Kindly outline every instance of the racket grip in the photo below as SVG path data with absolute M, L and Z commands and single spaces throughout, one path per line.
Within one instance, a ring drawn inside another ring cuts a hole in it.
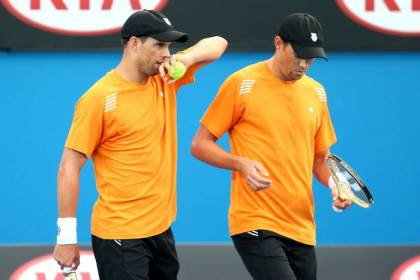
M 70 272 L 70 273 L 65 275 L 65 280 L 78 280 L 76 273 L 77 272 Z
M 327 185 L 330 190 L 334 190 L 336 188 L 336 184 L 332 176 L 329 176 L 328 180 L 328 184 Z
M 78 279 L 75 271 L 71 269 L 73 268 L 71 267 L 63 267 L 62 272 L 63 270 L 64 275 L 64 279 L 67 280 L 76 280 Z
M 336 208 L 334 205 L 332 205 L 332 209 L 337 213 L 343 212 L 343 210 L 341 209 Z

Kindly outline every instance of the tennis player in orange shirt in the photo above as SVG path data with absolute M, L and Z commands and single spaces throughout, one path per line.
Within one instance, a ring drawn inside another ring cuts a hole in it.
M 77 245 L 76 216 L 79 188 L 79 175 L 88 158 L 92 157 L 95 173 L 98 198 L 94 206 L 91 221 L 92 244 L 100 279 L 111 280 L 147 279 L 152 280 L 176 280 L 179 267 L 171 225 L 176 216 L 176 172 L 177 150 L 176 109 L 176 94 L 181 86 L 194 82 L 194 73 L 202 66 L 219 58 L 227 46 L 226 40 L 217 36 L 203 39 L 189 49 L 171 56 L 169 50 L 172 42 L 186 42 L 187 34 L 176 30 L 164 14 L 151 10 L 142 10 L 136 12 L 127 19 L 121 30 L 123 53 L 120 63 L 92 86 L 77 102 L 72 125 L 66 142 L 58 174 L 58 234 L 54 254 L 55 259 L 65 272 L 76 269 L 79 264 L 79 249 Z M 176 81 L 165 76 L 174 61 L 181 61 L 187 68 L 185 75 Z
M 197 158 L 212 165 L 233 171 L 231 187 L 231 202 L 229 212 L 229 229 L 236 249 L 240 255 L 247 269 L 255 280 L 294 279 L 309 280 L 316 279 L 315 233 L 314 206 L 312 187 L 313 174 L 322 183 L 332 189 L 333 205 L 338 209 L 346 209 L 351 203 L 338 198 L 326 164 L 326 160 L 330 146 L 337 142 L 327 105 L 327 96 L 322 85 L 305 74 L 317 57 L 327 59 L 323 47 L 323 34 L 321 25 L 313 16 L 301 13 L 288 15 L 282 22 L 274 39 L 275 53 L 270 59 L 243 68 L 226 79 L 201 121 L 201 125 L 192 143 L 192 154 Z M 224 151 L 216 142 L 227 131 L 229 131 L 231 152 Z

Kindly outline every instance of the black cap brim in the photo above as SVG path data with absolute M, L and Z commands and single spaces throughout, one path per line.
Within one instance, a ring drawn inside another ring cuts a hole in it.
M 323 48 L 321 47 L 307 47 L 291 43 L 294 50 L 297 56 L 298 57 L 303 59 L 322 58 L 326 60 L 327 61 L 328 59 Z
M 175 42 L 173 41 L 184 43 L 182 42 L 186 42 L 188 40 L 188 36 L 186 33 L 180 32 L 176 30 L 171 30 L 169 31 L 168 31 L 151 35 L 148 35 L 151 37 L 159 41 L 164 42 Z

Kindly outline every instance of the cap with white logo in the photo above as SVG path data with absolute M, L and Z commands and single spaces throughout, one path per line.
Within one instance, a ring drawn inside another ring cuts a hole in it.
M 328 60 L 323 48 L 324 37 L 322 27 L 318 20 L 314 17 L 308 14 L 302 13 L 293 13 L 284 18 L 277 33 L 283 40 L 290 43 L 299 58 L 308 59 L 319 57 Z
M 168 18 L 163 14 L 154 10 L 149 10 L 143 9 L 132 14 L 126 21 L 123 26 L 121 30 L 121 35 L 123 39 L 128 39 L 132 36 L 141 37 L 145 36 L 150 37 L 162 42 L 171 42 L 175 41 L 180 42 L 186 42 L 188 38 L 187 34 L 176 30 L 171 24 Z

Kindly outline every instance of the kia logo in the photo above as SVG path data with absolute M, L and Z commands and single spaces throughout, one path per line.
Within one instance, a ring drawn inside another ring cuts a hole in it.
M 135 11 L 141 9 L 149 9 L 162 10 L 166 5 L 169 0 L 24 0 L 0 0 L 9 12 L 25 23 L 45 31 L 68 35 L 88 36 L 91 35 L 101 35 L 118 32 L 126 19 Z
M 58 264 L 54 259 L 52 254 L 48 254 L 50 255 L 40 256 L 27 262 L 19 267 L 11 276 L 10 280 L 64 280 L 64 276 L 60 269 Z M 93 253 L 90 251 L 80 251 L 80 265 L 77 270 L 77 276 L 79 280 L 99 280 L 95 259 Z
M 399 266 L 396 271 L 392 274 L 391 280 L 405 280 L 420 279 L 420 255 L 419 255 L 408 260 Z
M 420 36 L 420 0 L 336 0 L 337 4 L 344 13 L 354 21 L 367 28 L 390 35 L 403 36 Z

